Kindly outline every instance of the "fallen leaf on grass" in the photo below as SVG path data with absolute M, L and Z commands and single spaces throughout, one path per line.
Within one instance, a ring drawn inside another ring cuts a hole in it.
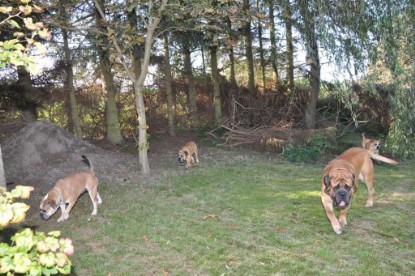
M 236 230 L 239 228 L 234 224 L 230 224 L 229 227 L 231 230 Z
M 207 214 L 209 215 L 205 215 L 203 218 L 203 220 L 210 219 L 208 218 L 214 219 L 218 219 L 219 217 L 219 215 L 215 214 Z

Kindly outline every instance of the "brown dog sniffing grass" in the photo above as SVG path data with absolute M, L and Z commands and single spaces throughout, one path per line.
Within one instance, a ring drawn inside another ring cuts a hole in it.
M 347 150 L 337 157 L 328 163 L 323 173 L 321 188 L 321 199 L 328 218 L 331 223 L 333 229 L 337 234 L 341 234 L 344 226 L 347 225 L 346 215 L 351 203 L 352 194 L 356 191 L 359 177 L 366 184 L 368 192 L 368 198 L 366 204 L 367 207 L 372 207 L 374 200 L 374 172 L 372 158 L 376 160 L 395 165 L 399 164 L 397 161 L 384 157 L 362 148 L 355 147 Z M 334 207 L 339 207 L 340 211 L 339 220 L 334 214 Z
M 179 150 L 178 157 L 179 162 L 182 163 L 186 162 L 185 168 L 188 169 L 192 164 L 193 163 L 199 163 L 198 156 L 198 151 L 196 143 L 192 141 L 190 141 L 187 143 Z M 194 154 L 194 158 L 193 156 Z
M 40 207 L 40 215 L 42 219 L 46 220 L 50 218 L 57 210 L 60 206 L 62 212 L 61 217 L 56 221 L 61 222 L 69 218 L 69 213 L 74 206 L 79 196 L 86 190 L 90 197 L 93 204 L 93 211 L 91 215 L 97 215 L 98 204 L 102 204 L 102 200 L 98 192 L 98 180 L 94 173 L 93 166 L 89 159 L 84 155 L 82 155 L 83 161 L 89 166 L 89 171 L 84 171 L 75 173 L 57 181 L 56 185 L 46 195 L 41 202 Z

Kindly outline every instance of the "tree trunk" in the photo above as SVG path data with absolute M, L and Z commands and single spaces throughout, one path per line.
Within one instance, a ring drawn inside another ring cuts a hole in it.
M 269 0 L 269 12 L 270 32 L 270 40 L 271 46 L 270 44 L 271 50 L 271 62 L 274 73 L 275 75 L 277 85 L 278 84 L 279 78 L 279 73 L 277 59 L 277 49 L 276 44 L 277 46 L 275 31 L 275 27 L 274 6 L 274 2 L 273 0 Z
M 294 82 L 294 63 L 293 59 L 294 53 L 293 43 L 292 28 L 292 13 L 291 9 L 290 2 L 289 0 L 285 0 L 284 5 L 284 20 L 286 28 L 286 51 L 287 63 L 286 67 L 287 73 L 288 91 L 291 96 L 291 103 L 292 103 L 294 96 L 294 91 L 295 87 Z
M 6 181 L 4 167 L 2 155 L 1 146 L 0 144 L 0 186 L 6 186 Z
M 215 124 L 217 127 L 221 126 L 222 122 L 221 106 L 220 89 L 220 81 L 218 67 L 218 56 L 217 58 L 218 50 L 218 46 L 210 46 L 211 64 L 212 75 L 212 79 L 214 94 L 214 106 Z
M 194 79 L 192 71 L 191 54 L 188 38 L 185 32 L 184 37 L 182 45 L 183 49 L 184 67 L 183 72 L 187 82 L 188 86 L 188 100 L 191 118 L 191 122 L 193 130 L 197 129 L 198 125 L 197 101 L 196 96 L 196 91 L 194 83 Z
M 74 76 L 73 74 L 73 70 L 71 56 L 71 51 L 69 47 L 68 38 L 68 33 L 66 29 L 62 28 L 62 32 L 64 45 L 65 61 L 65 68 L 67 77 L 65 85 L 65 90 L 69 96 L 70 106 L 70 116 L 74 127 L 74 131 L 75 135 L 81 138 L 82 137 L 81 122 L 79 116 L 78 108 L 76 99 L 75 95 L 75 91 L 73 81 Z M 66 13 L 64 12 L 61 14 L 63 15 Z
M 116 144 L 123 144 L 123 139 L 121 133 L 119 122 L 118 112 L 116 104 L 116 99 L 115 95 L 116 91 L 114 83 L 113 76 L 111 70 L 110 53 L 109 51 L 110 47 L 109 38 L 105 35 L 100 36 L 101 42 L 97 45 L 100 67 L 104 79 L 103 81 L 104 85 L 103 86 L 107 94 L 106 109 L 107 138 L 111 143 Z M 95 11 L 96 13 L 96 22 L 98 27 L 103 34 L 107 33 L 107 30 L 103 23 L 104 22 L 99 12 L 96 7 Z M 104 0 L 95 1 L 100 5 L 100 10 L 104 10 Z
M 228 45 L 228 50 L 230 62 L 230 81 L 233 87 L 236 86 L 236 79 L 235 66 L 235 62 L 234 49 L 232 44 Z M 232 31 L 232 23 L 229 17 L 227 19 L 227 26 L 230 32 Z
M 305 129 L 314 129 L 316 122 L 316 110 L 320 89 L 320 69 L 319 52 L 317 39 L 317 35 L 315 29 L 315 21 L 316 15 L 313 10 L 313 6 L 309 2 L 305 1 L 300 3 L 300 13 L 303 18 L 304 25 L 303 35 L 305 39 L 305 44 L 307 49 L 306 64 L 310 65 L 310 82 L 311 90 L 308 98 L 307 105 L 305 112 Z
M 37 120 L 37 104 L 35 92 L 36 88 L 33 87 L 32 81 L 29 73 L 26 68 L 22 66 L 17 66 L 18 80 L 17 85 L 20 91 L 17 91 L 23 94 L 19 105 L 20 110 L 21 108 L 23 118 L 28 122 L 33 122 Z
M 148 126 L 146 122 L 145 106 L 144 99 L 142 92 L 143 87 L 148 68 L 150 56 L 150 51 L 152 40 L 153 38 L 147 36 L 144 48 L 144 56 L 142 56 L 142 52 L 137 42 L 133 47 L 132 57 L 132 63 L 134 75 L 133 83 L 134 87 L 136 112 L 137 112 L 138 128 L 138 160 L 140 165 L 141 173 L 144 175 L 150 175 L 150 168 L 148 160 L 148 153 L 149 145 L 147 139 L 147 132 Z M 134 33 L 138 33 L 138 23 L 136 11 L 134 8 L 128 15 L 131 27 Z
M 320 89 L 320 65 L 319 58 L 318 45 L 315 36 L 314 29 L 313 31 L 314 35 L 312 36 L 311 40 L 307 43 L 309 48 L 307 52 L 311 60 L 310 69 L 310 83 L 311 89 L 306 109 L 305 116 L 305 129 L 314 129 L 316 122 L 316 115 L 317 111 L 316 110 Z
M 154 38 L 154 33 L 160 21 L 160 17 L 153 16 L 152 11 L 154 3 L 153 1 L 149 1 L 150 13 L 152 16 L 149 17 L 147 21 L 147 30 L 145 38 L 145 49 L 141 71 L 139 76 L 134 82 L 135 96 L 136 108 L 138 116 L 139 130 L 139 142 L 138 146 L 139 152 L 139 160 L 141 167 L 141 171 L 143 175 L 150 175 L 150 169 L 147 152 L 149 148 L 147 138 L 147 129 L 148 127 L 146 121 L 145 106 L 142 91 L 145 79 L 147 75 L 148 71 L 151 50 Z M 168 0 L 162 0 L 160 7 L 157 14 L 161 14 L 165 8 Z
M 156 16 L 161 14 L 165 8 L 168 0 L 162 0 L 158 9 L 154 13 L 154 0 L 147 1 L 149 12 L 148 10 L 149 17 L 142 17 L 143 21 L 147 28 L 144 45 L 144 54 L 141 69 L 137 78 L 136 74 L 138 74 L 137 67 L 133 76 L 124 61 L 123 64 L 126 73 L 130 78 L 134 85 L 136 109 L 138 118 L 139 137 L 138 144 L 138 149 L 139 161 L 141 168 L 141 173 L 145 176 L 150 174 L 150 169 L 147 152 L 148 151 L 147 130 L 148 127 L 146 121 L 145 106 L 142 92 L 145 80 L 147 75 L 154 33 L 160 21 L 160 17 Z M 113 41 L 115 48 L 122 59 L 122 52 L 115 38 Z M 104 17 L 102 8 L 99 8 L 99 13 Z M 105 19 L 103 17 L 103 22 L 107 23 Z M 137 25 L 131 27 L 137 29 Z M 93 0 L 96 4 L 98 0 Z M 111 31 L 108 26 L 108 31 Z
M 261 21 L 258 21 L 258 31 L 259 49 L 260 55 L 261 71 L 262 75 L 263 91 L 265 91 L 266 87 L 266 77 L 265 70 L 266 72 L 265 64 L 264 51 L 263 44 L 262 25 Z M 261 1 L 257 0 L 257 9 L 260 10 L 260 2 Z
M 255 74 L 254 70 L 253 51 L 252 40 L 251 25 L 251 21 L 250 18 L 243 28 L 243 32 L 245 37 L 245 52 L 247 60 L 248 72 L 248 89 L 250 93 L 252 96 L 255 88 Z M 250 9 L 250 7 L 249 0 L 244 0 L 243 8 L 246 15 L 249 15 Z
M 171 74 L 170 55 L 168 36 L 167 33 L 163 33 L 164 53 L 164 67 L 165 83 L 167 99 L 167 109 L 168 121 L 169 135 L 171 136 L 175 136 L 174 115 L 173 97 L 172 88 L 172 78 Z

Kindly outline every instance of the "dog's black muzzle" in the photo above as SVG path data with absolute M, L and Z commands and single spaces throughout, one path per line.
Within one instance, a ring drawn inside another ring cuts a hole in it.
M 349 206 L 351 201 L 352 191 L 350 187 L 346 185 L 342 186 L 338 187 L 340 186 L 335 187 L 334 192 L 334 201 L 335 205 L 341 208 L 346 208 Z
M 179 155 L 178 160 L 180 163 L 184 163 L 186 159 L 184 156 Z
M 44 220 L 48 220 L 50 217 L 46 212 L 45 210 L 40 210 L 40 217 Z

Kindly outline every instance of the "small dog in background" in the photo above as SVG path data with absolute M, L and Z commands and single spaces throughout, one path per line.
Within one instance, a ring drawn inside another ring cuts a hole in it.
M 186 160 L 186 163 L 185 168 L 188 169 L 191 165 L 193 163 L 199 163 L 198 156 L 198 151 L 196 143 L 192 141 L 190 141 L 184 145 L 179 151 L 178 156 L 179 154 L 178 159 L 180 163 L 184 163 Z M 194 154 L 194 158 L 193 156 Z
M 379 140 L 369 139 L 365 137 L 365 133 L 362 133 L 362 146 L 363 148 L 368 150 L 375 154 L 379 155 L 380 154 L 380 150 L 381 144 Z M 377 164 L 381 164 L 381 162 L 377 160 Z
M 377 154 L 379 155 L 380 148 L 381 146 L 380 141 L 372 139 L 369 139 L 365 137 L 365 133 L 362 133 L 362 146 L 363 148 L 368 150 L 375 154 Z
M 83 160 L 88 166 L 90 171 L 84 171 L 75 173 L 57 181 L 56 185 L 46 195 L 43 199 L 40 205 L 40 215 L 43 220 L 48 220 L 57 210 L 60 206 L 62 212 L 61 217 L 56 221 L 61 222 L 69 218 L 69 213 L 74 206 L 78 198 L 85 190 L 88 192 L 93 204 L 93 211 L 91 215 L 96 215 L 97 213 L 98 204 L 102 204 L 102 200 L 98 192 L 98 180 L 94 172 L 92 164 L 88 158 L 84 155 L 82 155 Z

